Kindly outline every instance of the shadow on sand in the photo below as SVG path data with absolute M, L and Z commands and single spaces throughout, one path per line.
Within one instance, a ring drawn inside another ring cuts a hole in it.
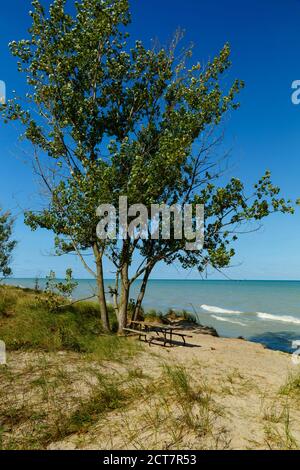
M 194 344 L 186 342 L 185 344 L 181 341 L 171 340 L 173 341 L 167 342 L 166 347 L 172 347 L 177 346 L 177 347 L 196 348 L 200 348 L 203 346 L 196 344 Z M 158 337 L 151 341 L 151 346 L 154 345 L 164 346 L 164 339 L 159 337 Z

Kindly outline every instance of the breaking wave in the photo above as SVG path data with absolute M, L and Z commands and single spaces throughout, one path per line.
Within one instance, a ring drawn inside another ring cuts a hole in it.
M 257 315 L 259 319 L 266 320 L 275 321 L 288 323 L 295 324 L 300 324 L 300 318 L 298 318 L 291 316 L 282 316 L 270 314 L 269 313 L 257 312 Z
M 270 321 L 287 323 L 300 325 L 300 318 L 295 317 L 290 315 L 277 315 L 269 313 L 261 312 L 242 312 L 242 311 L 226 309 L 215 306 L 207 305 L 203 304 L 205 305 L 201 305 L 201 309 L 208 312 L 213 314 L 212 317 L 220 321 L 225 321 L 231 323 L 239 324 L 242 326 L 248 326 L 244 324 L 244 323 L 226 318 L 217 316 L 214 314 L 225 315 L 237 315 L 242 314 L 246 315 L 247 314 L 253 316 L 253 314 L 257 318 L 261 320 L 265 320 Z
M 205 305 L 201 305 L 201 309 L 208 312 L 212 313 L 227 314 L 242 314 L 243 312 L 235 310 L 224 309 L 219 307 L 207 305 L 203 304 Z

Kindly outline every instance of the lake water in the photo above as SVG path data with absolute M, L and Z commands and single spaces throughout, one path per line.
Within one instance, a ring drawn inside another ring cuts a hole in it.
M 201 324 L 215 327 L 221 336 L 232 337 L 242 336 L 247 339 L 265 344 L 269 348 L 292 352 L 292 342 L 300 339 L 300 281 L 239 281 L 183 280 L 150 280 L 143 307 L 147 310 L 153 308 L 165 312 L 170 308 L 192 312 L 196 312 L 197 319 Z M 95 289 L 95 280 L 78 280 L 79 284 L 74 294 L 77 299 L 91 296 Z M 12 284 L 28 287 L 34 287 L 34 279 L 13 279 L 5 282 Z M 137 281 L 133 287 L 131 298 L 135 297 L 141 282 Z M 106 281 L 106 290 L 109 285 L 113 285 L 113 281 Z M 40 287 L 44 287 L 44 281 L 40 281 Z

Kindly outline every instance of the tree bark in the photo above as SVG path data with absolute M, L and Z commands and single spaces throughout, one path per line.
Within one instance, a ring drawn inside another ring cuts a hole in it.
M 140 315 L 142 303 L 144 298 L 149 278 L 152 268 L 148 267 L 145 272 L 142 283 L 138 297 L 135 306 L 134 313 L 132 319 L 133 321 L 137 321 L 140 319 Z
M 115 282 L 115 286 L 114 288 L 110 288 L 110 293 L 112 297 L 113 301 L 113 305 L 116 316 L 117 320 L 118 319 L 119 305 L 119 299 L 118 301 L 119 295 L 119 270 L 116 274 Z
M 118 319 L 119 327 L 118 332 L 119 336 L 124 334 L 123 329 L 126 328 L 127 324 L 127 315 L 128 305 L 129 299 L 130 285 L 128 277 L 128 263 L 124 263 L 124 264 L 121 271 L 121 291 L 120 302 L 118 312 Z
M 110 332 L 110 325 L 107 306 L 105 295 L 104 282 L 103 269 L 102 258 L 101 254 L 97 245 L 95 244 L 93 248 L 95 256 L 96 261 L 97 277 L 97 293 L 100 309 L 101 320 L 104 332 Z

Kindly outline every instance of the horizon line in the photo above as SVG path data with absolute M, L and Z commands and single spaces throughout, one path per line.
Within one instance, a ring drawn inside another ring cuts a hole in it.
M 200 282 L 204 281 L 205 282 L 209 281 L 220 282 L 279 282 L 300 282 L 300 279 L 215 279 L 209 278 L 211 279 L 183 279 L 161 278 L 153 278 L 148 281 L 162 281 L 195 282 Z M 37 279 L 42 280 L 46 280 L 46 277 L 39 277 L 35 276 L 27 277 L 19 276 L 21 277 L 15 277 L 5 278 L 1 281 L 11 280 L 10 281 L 23 279 L 26 280 L 33 280 Z M 74 278 L 74 280 L 79 281 L 94 281 L 94 278 Z M 104 281 L 115 281 L 115 278 L 105 278 Z M 64 280 L 64 277 L 57 277 L 56 280 Z M 143 279 L 136 279 L 141 281 Z

